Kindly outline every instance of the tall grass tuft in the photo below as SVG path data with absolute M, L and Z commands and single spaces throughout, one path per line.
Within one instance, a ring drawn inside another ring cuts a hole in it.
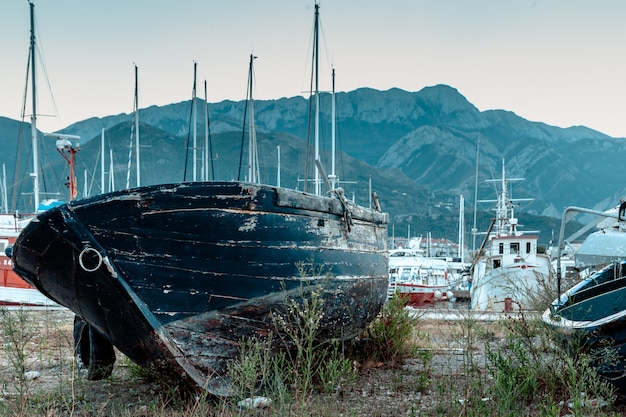
M 26 409 L 32 382 L 27 373 L 29 360 L 36 350 L 36 338 L 38 334 L 38 327 L 33 318 L 24 308 L 18 308 L 11 311 L 4 307 L 0 308 L 0 328 L 2 331 L 2 337 L 3 345 L 9 365 L 8 373 L 2 372 L 2 380 L 3 390 L 10 390 L 16 397 L 19 410 L 18 414 L 22 414 Z
M 419 318 L 414 316 L 405 308 L 408 303 L 408 298 L 397 293 L 384 305 L 381 312 L 377 318 L 372 322 L 367 331 L 369 340 L 368 350 L 371 356 L 369 360 L 378 360 L 390 364 L 394 364 L 401 363 L 404 358 L 414 352 L 415 348 L 413 341 L 413 335 Z

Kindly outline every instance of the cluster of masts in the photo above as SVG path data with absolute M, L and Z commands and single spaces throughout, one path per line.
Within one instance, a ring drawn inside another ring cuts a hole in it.
M 311 92 L 315 107 L 314 124 L 314 192 L 317 196 L 322 193 L 322 183 L 325 183 L 327 188 L 334 189 L 339 185 L 339 179 L 336 173 L 335 152 L 336 113 L 335 92 L 335 70 L 332 71 L 331 173 L 326 176 L 321 169 L 319 135 L 320 109 L 319 100 L 319 30 L 319 4 L 315 3 L 315 10 L 313 72 L 314 88 Z M 34 18 L 34 4 L 30 2 L 31 31 L 30 42 L 30 64 L 32 91 L 31 135 L 33 154 L 33 172 L 29 174 L 33 180 L 34 206 L 36 211 L 40 205 L 40 186 L 38 154 L 36 91 L 36 64 Z M 209 180 L 212 155 L 209 155 L 209 122 L 206 80 L 204 84 L 205 96 L 205 140 L 202 158 L 198 158 L 198 144 L 196 128 L 197 117 L 196 98 L 196 85 L 197 63 L 194 62 L 194 78 L 192 104 L 193 136 L 192 153 L 192 181 Z M 256 56 L 250 54 L 248 96 L 249 111 L 247 181 L 255 183 L 261 182 L 254 115 L 253 82 L 253 64 Z M 57 148 L 70 165 L 70 173 L 67 183 L 71 200 L 77 195 L 74 167 L 75 155 L 80 148 L 79 143 L 80 137 L 72 135 L 49 134 L 57 140 Z M 134 129 L 134 135 L 130 138 L 128 169 L 126 179 L 126 188 L 131 187 L 131 161 L 134 148 L 136 171 L 136 187 L 141 185 L 140 168 L 140 151 L 138 92 L 138 69 L 135 64 Z M 101 155 L 101 176 L 102 192 L 106 190 L 105 177 L 105 154 L 103 145 Z M 278 147 L 277 185 L 280 186 L 280 147 Z M 113 175 L 109 172 L 109 190 L 114 190 Z M 197 161 L 202 160 L 202 165 L 198 171 Z M 308 180 L 304 180 L 306 192 Z M 104 130 L 101 138 L 104 143 Z M 6 191 L 6 186 L 2 188 Z M 6 197 L 2 200 L 7 201 Z

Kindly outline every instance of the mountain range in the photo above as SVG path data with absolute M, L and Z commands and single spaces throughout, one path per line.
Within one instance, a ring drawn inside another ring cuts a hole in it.
M 563 209 L 569 205 L 605 210 L 617 204 L 626 193 L 626 185 L 621 180 L 626 170 L 620 157 L 626 152 L 626 139 L 612 137 L 582 126 L 563 128 L 526 120 L 509 111 L 501 110 L 480 111 L 455 89 L 445 85 L 435 85 L 413 93 L 397 89 L 381 91 L 366 88 L 335 94 L 336 112 L 337 173 L 347 194 L 360 204 L 368 205 L 370 187 L 377 192 L 384 210 L 390 213 L 390 233 L 400 236 L 427 234 L 457 241 L 460 194 L 465 197 L 466 230 L 470 229 L 476 186 L 479 200 L 496 198 L 493 183 L 485 180 L 500 178 L 504 160 L 507 177 L 525 179 L 510 182 L 512 198 L 533 198 L 517 207 L 521 223 L 526 227 L 540 230 L 541 242 L 546 243 L 558 229 Z M 279 151 L 281 186 L 302 189 L 312 166 L 306 155 L 311 153 L 310 100 L 298 97 L 254 101 L 255 121 L 258 138 L 262 181 L 273 184 L 277 182 Z M 192 100 L 162 106 L 152 106 L 139 110 L 142 184 L 191 180 L 193 175 Z M 93 194 L 101 192 L 99 166 L 101 135 L 104 130 L 106 152 L 114 154 L 112 164 L 107 153 L 107 189 L 111 183 L 108 172 L 113 168 L 116 188 L 125 187 L 126 177 L 135 182 L 133 170 L 128 170 L 133 114 L 122 113 L 101 118 L 90 118 L 67 127 L 62 132 L 81 136 L 80 170 L 86 177 L 84 189 Z M 208 105 L 210 133 L 210 180 L 246 179 L 240 160 L 246 161 L 247 134 L 243 133 L 246 102 L 225 101 Z M 321 160 L 328 174 L 331 167 L 331 94 L 322 94 L 320 98 L 321 126 L 320 138 Z M 22 125 L 10 119 L 0 118 L 0 147 L 17 150 L 15 143 Z M 203 155 L 205 136 L 205 102 L 196 100 L 197 155 Z M 495 204 L 478 201 L 477 206 L 477 229 L 485 230 Z M 18 162 L 3 161 L 24 185 L 28 185 L 28 159 Z M 62 172 L 65 162 L 58 157 L 47 164 L 48 170 Z M 16 154 L 27 154 L 29 147 L 27 139 Z M 49 141 L 44 156 L 53 153 L 53 141 Z M 27 124 L 21 136 L 27 138 L 31 135 Z M 21 192 L 12 192 L 26 203 Z M 57 189 L 63 192 L 62 182 L 57 181 Z M 203 163 L 198 156 L 196 172 Z

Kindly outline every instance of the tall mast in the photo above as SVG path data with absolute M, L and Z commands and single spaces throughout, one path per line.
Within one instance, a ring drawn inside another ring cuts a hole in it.
M 106 192 L 105 177 L 105 130 L 106 129 L 102 128 L 101 133 L 101 192 L 104 193 Z
M 476 249 L 476 244 L 477 222 L 477 205 L 478 183 L 479 152 L 480 142 L 480 137 L 477 141 L 476 152 L 475 178 L 474 201 L 474 212 L 472 232 L 472 252 L 476 255 L 475 251 Z
M 459 238 L 458 256 L 463 263 L 465 253 L 464 252 L 465 238 L 464 211 L 464 197 L 461 193 L 460 197 L 459 210 L 459 228 L 458 232 L 459 234 Z
M 337 178 L 335 169 L 336 135 L 336 113 L 335 90 L 335 70 L 333 67 L 332 72 L 332 103 L 331 110 L 332 108 L 331 125 L 331 173 L 329 177 L 332 189 L 336 188 L 337 182 Z
M 257 57 L 252 54 L 250 55 L 249 74 L 248 84 L 249 92 L 249 139 L 248 162 L 248 181 L 255 183 L 260 182 L 260 174 L 258 164 L 258 156 L 256 132 L 254 110 L 253 87 L 253 62 Z
M 208 105 L 207 82 L 205 79 L 204 84 L 205 110 L 204 121 L 205 137 L 203 167 L 203 180 L 208 182 L 209 178 L 209 136 Z
M 320 155 L 319 154 L 319 42 L 318 38 L 319 26 L 319 4 L 315 3 L 314 41 L 314 56 L 315 78 L 315 119 L 314 134 L 315 146 L 314 155 L 315 160 L 319 160 Z M 315 169 L 315 194 L 320 196 L 320 174 L 316 164 Z
M 7 193 L 6 172 L 6 167 L 4 163 L 2 166 L 3 171 L 2 180 L 2 187 L 3 207 L 3 213 L 8 214 L 8 197 Z
M 193 176 L 192 174 L 193 181 L 196 181 L 197 159 L 197 129 L 196 120 L 197 116 L 196 107 L 196 84 L 197 64 L 198 63 L 194 62 L 194 75 L 193 88 L 192 101 L 193 123 Z
M 136 146 L 136 186 L 139 187 L 140 185 L 140 143 L 139 120 L 139 116 L 138 93 L 138 68 L 135 64 L 135 92 L 134 96 L 135 118 L 135 124 Z
M 278 145 L 277 148 L 277 186 L 280 187 L 281 187 L 281 154 L 280 145 Z
M 134 115 L 134 124 L 131 128 L 131 131 L 129 147 L 128 159 L 127 163 L 126 188 L 130 188 L 133 146 L 137 149 L 135 150 L 136 167 L 136 186 L 140 186 L 140 179 L 139 134 L 139 125 L 138 102 L 138 68 L 135 64 L 135 85 L 133 109 Z M 133 145 L 133 134 L 135 138 L 135 144 Z
M 508 209 L 507 204 L 508 200 L 507 193 L 507 184 L 504 157 L 502 160 L 502 168 L 501 189 L 500 200 L 497 207 L 498 207 L 497 212 L 498 224 L 500 233 L 503 233 L 505 229 L 505 225 L 508 218 Z
M 114 165 L 113 154 L 113 150 L 112 147 L 109 151 L 110 160 L 109 173 L 110 171 L 109 178 L 109 191 L 114 191 L 115 189 L 115 184 Z
M 39 205 L 40 192 L 39 181 L 38 142 L 36 122 L 37 121 L 36 96 L 36 61 L 35 38 L 34 11 L 34 4 L 30 1 L 30 13 L 31 35 L 30 39 L 31 71 L 32 95 L 31 135 L 32 139 L 33 161 L 33 172 L 31 173 L 34 183 L 34 212 L 38 211 Z

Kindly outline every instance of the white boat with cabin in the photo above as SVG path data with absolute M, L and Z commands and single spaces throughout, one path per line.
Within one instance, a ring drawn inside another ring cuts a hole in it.
M 514 214 L 514 202 L 524 200 L 508 198 L 507 183 L 504 160 L 502 166 L 502 178 L 494 181 L 502 181 L 496 207 L 496 216 L 492 222 L 472 267 L 470 294 L 470 306 L 472 310 L 483 311 L 516 311 L 533 308 L 533 303 L 540 298 L 540 294 L 549 275 L 550 267 L 549 255 L 537 253 L 538 235 L 520 231 L 518 221 Z

